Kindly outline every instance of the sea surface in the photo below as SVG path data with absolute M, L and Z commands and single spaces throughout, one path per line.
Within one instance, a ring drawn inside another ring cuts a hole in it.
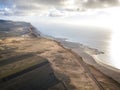
M 111 28 L 107 28 L 91 26 L 79 25 L 75 26 L 77 25 L 66 24 L 58 23 L 46 23 L 48 24 L 41 22 L 43 23 L 39 23 L 40 25 L 35 24 L 35 25 L 40 31 L 41 32 L 44 34 L 58 38 L 64 38 L 68 40 L 66 41 L 76 42 L 87 46 L 93 48 L 98 49 L 100 51 L 104 52 L 104 54 L 97 55 L 98 60 L 103 63 L 111 66 L 117 69 L 120 69 L 120 39 L 119 41 L 120 37 L 120 32 L 116 30 L 112 30 Z

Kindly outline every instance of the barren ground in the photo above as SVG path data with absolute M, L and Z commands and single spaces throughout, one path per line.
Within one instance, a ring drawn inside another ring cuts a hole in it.
M 98 90 L 102 89 L 100 87 L 102 86 L 103 90 L 120 90 L 120 84 L 119 84 L 115 81 L 112 79 L 108 77 L 92 66 L 88 65 L 83 62 L 82 58 L 70 50 L 63 47 L 58 43 L 55 41 L 43 38 L 8 38 L 10 39 L 0 40 L 0 61 L 4 60 L 7 58 L 19 55 L 25 53 L 32 53 L 36 55 L 36 56 L 40 56 L 44 58 L 48 59 L 51 64 L 52 67 L 57 78 L 63 82 L 64 82 L 68 90 Z M 30 56 L 30 62 L 28 63 L 26 59 L 22 60 L 23 61 L 18 61 L 8 65 L 0 66 L 0 77 L 4 77 L 4 75 L 10 75 L 8 74 L 16 72 L 11 70 L 13 70 L 12 66 L 13 67 L 18 68 L 19 70 L 20 64 L 21 63 L 25 62 L 24 63 L 22 67 L 25 68 L 26 65 L 30 66 L 32 64 L 30 63 L 35 64 L 39 62 L 40 61 L 36 58 L 38 57 Z M 62 90 L 62 88 L 60 89 L 61 86 L 59 85 L 54 86 L 56 87 L 51 88 L 51 90 Z M 98 81 L 98 85 L 94 79 L 94 78 Z M 100 84 L 101 86 L 99 86 Z M 91 76 L 92 75 L 94 76 Z

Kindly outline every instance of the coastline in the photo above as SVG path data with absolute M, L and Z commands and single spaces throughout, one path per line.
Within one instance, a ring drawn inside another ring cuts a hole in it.
M 96 63 L 95 67 L 105 74 L 106 75 L 110 77 L 119 83 L 120 83 L 120 79 L 119 77 L 120 75 L 120 71 L 117 69 L 110 66 L 99 61 L 97 57 L 96 56 L 92 56 Z
M 9 76 L 14 76 L 12 79 L 6 82 L 1 85 L 0 86 L 1 87 L 9 88 L 9 86 L 12 82 L 13 86 L 13 87 L 17 88 L 17 84 L 21 83 L 22 87 L 25 85 L 21 82 L 27 81 L 26 82 L 29 87 L 35 84 L 35 82 L 39 84 L 37 81 L 42 81 L 37 79 L 42 75 L 35 69 L 30 75 L 29 73 L 31 72 L 25 72 L 25 75 L 27 75 L 31 77 L 34 77 L 35 73 L 33 72 L 37 72 L 39 77 L 33 78 L 31 82 L 31 78 L 27 79 L 22 77 L 24 76 L 20 74 L 17 78 L 13 75 L 19 75 L 15 72 L 20 72 L 21 74 L 21 70 L 29 70 L 26 68 L 32 68 L 32 65 L 37 65 L 41 60 L 40 58 L 48 60 L 50 64 L 57 79 L 58 79 L 63 82 L 68 90 L 102 90 L 106 89 L 113 90 L 120 90 L 120 84 L 111 78 L 104 74 L 93 65 L 98 65 L 90 54 L 95 55 L 105 53 L 96 49 L 85 46 L 82 44 L 75 43 L 71 42 L 66 42 L 66 39 L 61 39 L 48 36 L 42 34 L 35 28 L 30 24 L 26 24 L 29 26 L 27 28 L 23 28 L 25 27 L 24 23 L 20 23 L 23 25 L 22 28 L 23 30 L 20 32 L 18 32 L 19 28 L 15 28 L 15 30 L 17 34 L 17 36 L 11 33 L 11 37 L 6 37 L 4 36 L 5 39 L 1 39 L 0 42 L 0 47 L 1 51 L 0 60 L 3 64 L 0 68 L 0 74 L 1 78 Z M 54 87 L 53 87 L 49 90 L 60 90 L 58 89 L 64 90 L 60 84 L 59 84 Z M 48 71 L 48 69 L 41 69 L 44 71 Z M 30 86 L 29 83 L 29 79 L 32 84 Z M 24 31 L 28 32 L 27 33 L 23 33 L 21 32 Z M 25 56 L 22 54 L 27 54 L 27 56 L 23 57 Z M 14 24 L 13 27 L 15 27 Z M 38 67 L 37 70 L 39 69 Z
M 66 41 L 67 39 L 54 38 L 52 39 L 58 42 L 59 42 L 60 45 L 66 49 L 67 49 L 75 53 L 81 57 L 82 57 L 83 61 L 87 64 L 91 66 L 92 66 L 97 69 L 104 74 L 111 78 L 119 83 L 120 83 L 120 77 L 119 79 L 120 71 L 119 70 L 102 62 L 100 62 L 96 56 L 100 54 L 104 54 L 104 52 L 99 51 L 96 49 L 89 48 L 88 46 L 85 46 L 82 44 L 72 42 Z M 86 50 L 83 50 L 84 49 Z
M 12 42 L 7 42 L 7 45 L 11 47 L 20 47 L 14 50 L 16 52 L 13 52 L 9 55 L 14 55 L 14 53 L 18 55 L 19 54 L 25 52 L 23 53 L 28 53 L 28 51 L 32 53 L 34 53 L 38 56 L 45 58 L 49 61 L 53 69 L 55 74 L 58 79 L 65 83 L 65 84 L 68 89 L 69 90 L 103 90 L 108 88 L 111 90 L 119 90 L 120 86 L 120 84 L 114 81 L 114 80 L 103 74 L 97 69 L 94 67 L 85 63 L 82 57 L 76 53 L 71 49 L 70 48 L 66 48 L 59 42 L 55 40 L 52 40 L 48 38 L 40 37 L 42 38 L 27 38 L 21 41 L 18 42 L 20 43 Z M 58 90 L 60 89 L 59 88 L 63 88 L 59 85 L 57 85 L 56 87 L 55 85 L 55 89 L 49 89 L 52 90 Z M 31 60 L 29 61 L 35 61 L 35 57 L 31 57 Z M 33 76 L 35 74 L 33 73 L 29 76 Z M 10 65 L 14 66 L 14 63 L 13 63 Z M 7 70 L 6 72 L 9 72 L 9 68 Z M 6 66 L 4 67 L 3 65 L 3 69 L 7 67 Z M 105 89 L 100 89 L 102 87 Z M 30 63 L 28 62 L 23 62 L 26 63 Z M 71 45 L 69 44 L 68 44 L 66 45 Z M 17 82 L 16 79 L 15 82 Z M 63 89 L 62 89 L 61 90 L 65 90 Z M 4 69 L 3 71 L 5 71 Z M 36 44 L 33 44 L 34 43 Z M 7 53 L 6 54 L 7 56 Z M 15 65 L 16 67 L 16 64 Z M 2 72 L 1 73 L 2 75 Z
M 110 64 L 106 64 L 99 60 L 100 59 L 96 56 L 98 55 L 91 55 L 94 59 L 96 63 L 97 63 L 103 66 L 108 68 L 109 69 L 114 71 L 120 73 L 120 69 L 118 69 L 109 65 Z

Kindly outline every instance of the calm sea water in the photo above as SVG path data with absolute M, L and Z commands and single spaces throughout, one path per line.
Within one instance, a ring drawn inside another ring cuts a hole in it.
M 95 48 L 99 50 L 104 52 L 106 54 L 102 55 L 98 55 L 99 60 L 104 63 L 109 65 L 115 68 L 120 69 L 120 54 L 119 56 L 120 50 L 120 32 L 118 31 L 117 31 L 110 29 L 97 27 L 89 26 L 83 26 L 77 25 L 79 26 L 68 24 L 63 24 L 49 23 L 45 24 L 47 23 L 39 23 L 39 25 L 35 24 L 36 27 L 44 34 L 59 38 L 66 38 L 68 40 L 73 42 L 77 42 L 88 46 L 92 48 Z

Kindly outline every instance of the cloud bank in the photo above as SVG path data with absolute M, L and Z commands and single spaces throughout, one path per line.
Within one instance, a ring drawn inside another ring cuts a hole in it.
M 0 15 L 50 15 L 54 16 L 54 14 L 60 14 L 57 16 L 62 15 L 63 15 L 63 12 L 75 12 L 73 11 L 79 12 L 90 8 L 94 9 L 95 8 L 100 8 L 114 6 L 118 6 L 120 2 L 120 0 L 0 0 Z M 56 11 L 58 12 L 55 12 Z M 55 13 L 52 13 L 53 12 Z

